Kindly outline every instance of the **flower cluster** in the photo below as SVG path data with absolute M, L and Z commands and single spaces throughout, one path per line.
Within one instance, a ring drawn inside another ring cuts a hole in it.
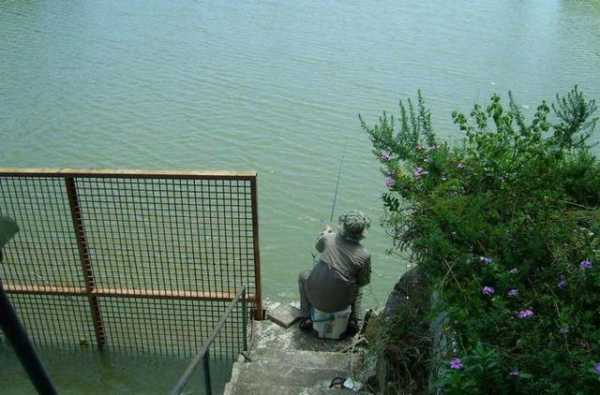
M 580 268 L 583 270 L 591 269 L 592 267 L 592 262 L 589 260 L 587 259 L 580 262 Z
M 464 367 L 460 358 L 455 358 L 457 357 L 453 358 L 452 358 L 450 362 L 450 368 L 452 369 L 459 370 L 464 368 L 462 367 Z
M 517 314 L 517 318 L 522 319 L 526 319 L 530 318 L 534 316 L 534 314 L 533 310 L 529 309 L 523 309 L 525 310 L 520 310 Z
M 482 264 L 487 265 L 491 264 L 493 263 L 493 259 L 489 257 L 487 257 L 481 256 L 479 259 Z
M 425 175 L 427 175 L 429 172 L 420 167 L 416 167 L 415 172 L 414 170 L 414 175 L 416 179 L 418 179 Z
M 396 182 L 394 178 L 390 175 L 386 176 L 384 183 L 387 188 L 392 188 L 395 186 Z

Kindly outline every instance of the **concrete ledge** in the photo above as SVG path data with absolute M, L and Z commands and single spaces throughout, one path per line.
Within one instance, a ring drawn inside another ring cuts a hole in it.
M 344 350 L 352 344 L 352 339 L 336 340 L 320 339 L 310 333 L 299 330 L 298 326 L 294 325 L 287 329 L 285 329 L 269 321 L 255 322 L 255 331 L 254 348 L 258 349 L 265 348 L 283 350 L 299 350 L 325 352 L 338 352 Z

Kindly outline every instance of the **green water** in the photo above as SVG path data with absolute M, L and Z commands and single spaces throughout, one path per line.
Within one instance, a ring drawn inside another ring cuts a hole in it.
M 41 349 L 47 370 L 60 394 L 69 395 L 87 394 L 92 395 L 123 394 L 167 394 L 176 383 L 179 377 L 187 367 L 188 362 L 179 358 L 162 356 L 118 353 L 72 352 L 53 349 Z M 36 394 L 35 390 L 24 373 L 18 360 L 8 345 L 0 343 L 0 360 L 2 364 L 0 370 L 0 394 L 7 395 Z M 220 393 L 227 379 L 223 377 L 231 369 L 232 361 L 216 359 L 211 363 L 212 378 L 214 393 Z M 198 371 L 190 380 L 185 395 L 204 395 L 204 377 Z
M 367 138 L 359 131 L 358 112 L 372 122 L 383 108 L 394 112 L 397 100 L 422 89 L 434 115 L 434 123 L 439 133 L 454 140 L 461 139 L 448 116 L 453 109 L 467 110 L 473 102 L 511 89 L 526 112 L 532 110 L 539 101 L 578 83 L 589 95 L 600 99 L 600 2 L 571 0 L 433 1 L 380 1 L 376 3 L 355 1 L 97 1 L 1 0 L 0 9 L 0 166 L 137 168 L 152 169 L 250 169 L 258 171 L 263 286 L 266 297 L 291 300 L 296 293 L 296 273 L 309 266 L 311 246 L 323 220 L 328 220 L 339 161 L 346 146 L 337 211 L 360 207 L 375 220 L 366 242 L 373 255 L 373 293 L 367 296 L 368 305 L 381 305 L 387 291 L 407 265 L 405 259 L 384 255 L 390 243 L 377 223 L 382 214 L 380 198 L 384 181 L 371 154 Z M 165 366 L 149 362 L 145 380 L 138 380 L 139 364 L 116 358 L 119 369 L 105 370 L 96 385 L 106 388 L 108 393 L 161 393 L 170 377 Z M 5 368 L 15 362 L 3 348 L 0 352 L 0 384 L 14 386 L 16 393 L 27 393 Z M 76 381 L 58 380 L 73 393 L 87 393 L 89 388 Z M 78 364 L 92 368 L 100 362 L 86 355 Z M 128 382 L 119 375 L 128 371 L 132 377 Z M 56 369 L 51 373 L 60 377 L 66 369 Z

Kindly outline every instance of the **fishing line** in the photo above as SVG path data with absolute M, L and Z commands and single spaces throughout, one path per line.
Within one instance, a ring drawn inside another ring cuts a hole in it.
M 347 149 L 349 138 L 347 134 L 345 141 L 344 146 L 339 164 L 334 195 L 333 199 L 332 204 L 329 222 L 331 223 L 333 220 L 336 205 L 339 188 L 342 171 L 346 153 Z

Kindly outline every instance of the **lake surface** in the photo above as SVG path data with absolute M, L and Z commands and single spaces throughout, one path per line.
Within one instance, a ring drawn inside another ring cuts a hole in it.
M 420 88 L 433 112 L 434 125 L 440 134 L 456 142 L 462 138 L 449 117 L 453 109 L 468 111 L 474 102 L 485 100 L 491 93 L 512 91 L 525 112 L 531 112 L 539 102 L 578 83 L 589 96 L 600 99 L 600 1 L 553 0 L 453 1 L 380 1 L 376 3 L 355 1 L 96 1 L 2 0 L 0 4 L 0 167 L 99 167 L 104 168 L 257 170 L 259 175 L 259 210 L 264 295 L 274 299 L 293 299 L 296 293 L 296 273 L 309 267 L 313 240 L 330 213 L 339 163 L 345 153 L 336 213 L 353 208 L 363 209 L 374 221 L 366 242 L 373 255 L 373 286 L 366 299 L 369 306 L 381 306 L 390 287 L 406 268 L 406 259 L 384 254 L 391 242 L 378 224 L 382 211 L 383 178 L 356 116 L 360 113 L 372 123 L 382 110 L 396 111 L 398 99 L 413 95 Z M 127 392 L 146 392 L 156 378 L 150 374 L 146 383 L 133 380 Z M 8 361 L 0 352 L 0 385 L 9 383 L 2 366 Z

